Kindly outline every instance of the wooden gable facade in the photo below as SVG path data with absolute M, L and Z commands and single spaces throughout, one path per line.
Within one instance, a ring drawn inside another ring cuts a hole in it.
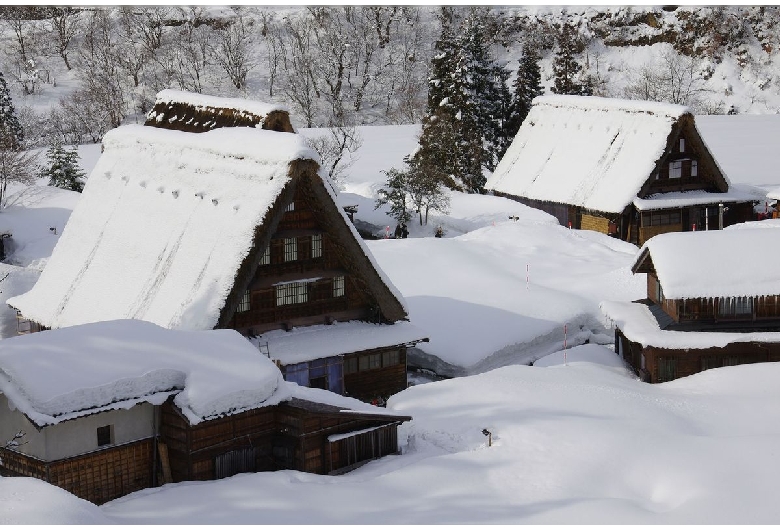
M 780 332 L 780 287 L 777 294 L 758 296 L 726 297 L 706 297 L 679 299 L 666 298 L 647 247 L 644 248 L 631 271 L 635 273 L 645 273 L 647 277 L 647 298 L 637 302 L 646 305 L 661 330 L 687 332 L 726 332 L 731 333 Z M 695 348 L 668 348 L 642 344 L 631 340 L 618 328 L 615 332 L 615 350 L 637 373 L 644 381 L 655 383 L 668 381 L 694 374 L 711 368 L 761 362 L 780 362 L 780 342 L 752 341 L 733 342 L 721 347 Z

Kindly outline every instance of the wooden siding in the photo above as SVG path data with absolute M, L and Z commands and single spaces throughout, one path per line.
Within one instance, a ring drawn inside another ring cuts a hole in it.
M 185 480 L 211 480 L 216 478 L 215 462 L 217 457 L 233 451 L 252 447 L 257 448 L 254 471 L 259 471 L 276 469 L 271 453 L 271 440 L 276 431 L 274 407 L 265 407 L 233 415 L 223 418 L 211 420 L 192 426 L 171 403 L 166 403 L 162 408 L 161 417 L 160 440 L 168 446 L 171 471 L 174 482 Z
M 345 368 L 344 379 L 345 394 L 364 401 L 370 402 L 378 398 L 383 400 L 407 388 L 407 353 L 405 347 L 373 350 L 344 356 L 344 363 L 346 368 L 351 359 L 357 359 L 359 371 L 348 373 Z M 382 359 L 382 366 L 361 371 L 359 365 L 361 358 L 379 355 Z M 398 364 L 384 365 L 384 354 L 393 352 L 398 350 Z
M 583 229 L 591 230 L 606 234 L 609 233 L 609 220 L 606 218 L 598 216 L 586 214 L 582 213 L 581 217 L 580 228 Z
M 619 350 L 623 358 L 640 376 L 645 382 L 656 383 L 688 376 L 708 369 L 743 364 L 780 361 L 780 344 L 751 342 L 732 343 L 724 347 L 715 347 L 703 349 L 692 349 L 682 350 L 658 348 L 650 346 L 646 347 L 628 340 L 617 329 L 616 334 L 616 344 L 620 342 Z M 669 367 L 673 367 L 672 378 L 665 373 Z M 644 370 L 642 366 L 642 356 L 644 356 Z
M 639 246 L 643 245 L 648 240 L 652 237 L 659 234 L 673 232 L 679 232 L 683 231 L 682 224 L 671 224 L 667 225 L 661 225 L 645 227 L 640 227 L 637 244 Z
M 75 457 L 47 463 L 34 458 L 0 448 L 0 456 L 2 460 L 2 470 L 11 475 L 28 476 L 41 479 L 66 490 L 73 494 L 96 504 L 101 504 L 139 490 L 152 486 L 153 466 L 153 439 L 146 439 L 89 453 Z

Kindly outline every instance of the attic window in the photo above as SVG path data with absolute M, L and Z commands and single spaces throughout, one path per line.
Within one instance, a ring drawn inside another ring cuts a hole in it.
M 265 249 L 265 250 L 260 259 L 260 265 L 269 265 L 270 263 L 270 246 Z
M 105 425 L 107 426 L 98 427 L 96 433 L 97 431 L 97 446 L 100 447 L 113 444 L 113 425 Z
M 684 138 L 680 138 L 679 143 L 679 150 L 681 153 L 685 152 L 685 140 Z
M 697 177 L 698 175 L 698 164 L 697 160 L 692 160 L 691 163 L 691 171 L 690 176 L 693 177 Z
M 322 234 L 317 234 L 312 236 L 311 237 L 311 258 L 318 258 L 322 256 Z
M 340 297 L 345 295 L 345 280 L 344 276 L 338 276 L 333 278 L 333 297 L 335 298 Z
M 284 262 L 295 261 L 298 259 L 297 244 L 297 238 L 284 238 Z
M 669 178 L 682 178 L 682 160 L 677 161 L 673 161 L 669 163 Z
M 284 211 L 287 212 L 291 212 L 295 210 L 295 206 L 294 201 L 291 201 L 287 206 Z
M 251 294 L 249 290 L 246 290 L 242 296 L 236 311 L 239 312 L 245 312 L 250 310 L 251 304 Z

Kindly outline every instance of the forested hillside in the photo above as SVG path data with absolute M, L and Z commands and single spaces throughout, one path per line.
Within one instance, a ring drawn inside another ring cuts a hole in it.
M 544 91 L 591 93 L 595 95 L 662 100 L 691 105 L 699 113 L 775 113 L 780 107 L 780 65 L 778 59 L 780 9 L 776 7 L 567 7 L 458 8 L 381 6 L 300 8 L 230 7 L 4 7 L 0 12 L 0 69 L 8 82 L 29 146 L 98 141 L 107 130 L 125 122 L 139 120 L 150 108 L 158 91 L 167 88 L 282 102 L 291 108 L 297 126 L 418 123 L 431 112 L 428 89 L 440 82 L 431 73 L 447 48 L 441 28 L 451 25 L 453 37 L 462 37 L 469 21 L 479 20 L 488 61 L 504 70 L 493 72 L 507 90 L 512 92 L 522 57 L 537 57 Z M 459 71 L 471 74 L 470 64 L 462 63 Z

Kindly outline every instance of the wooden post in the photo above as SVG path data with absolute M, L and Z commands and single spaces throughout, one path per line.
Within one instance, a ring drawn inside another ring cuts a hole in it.
M 173 482 L 168 453 L 168 449 L 166 444 L 162 442 L 158 442 L 158 449 L 162 466 L 163 476 L 163 484 Z

